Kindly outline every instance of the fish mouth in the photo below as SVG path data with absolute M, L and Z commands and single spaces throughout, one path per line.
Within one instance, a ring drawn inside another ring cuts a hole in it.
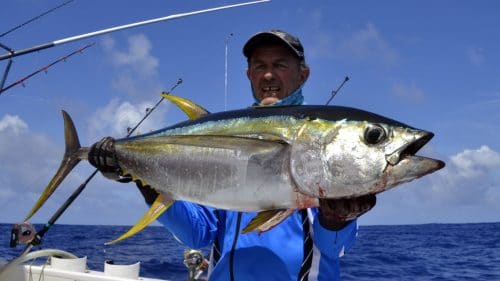
M 389 165 L 384 172 L 384 180 L 381 185 L 377 184 L 373 190 L 373 193 L 378 193 L 405 182 L 409 182 L 413 180 L 435 172 L 445 167 L 445 162 L 439 160 L 421 156 L 407 155 L 396 165 Z
M 434 134 L 431 132 L 421 131 L 415 140 L 401 147 L 392 153 L 386 156 L 387 162 L 392 165 L 396 165 L 402 160 L 411 156 L 418 157 L 414 155 L 433 138 Z
M 434 135 L 433 133 L 424 131 L 420 133 L 418 137 L 414 141 L 399 149 L 393 153 L 387 156 L 387 160 L 390 165 L 387 165 L 384 174 L 384 180 L 375 186 L 372 193 L 378 193 L 405 182 L 409 182 L 416 179 L 432 173 L 445 167 L 445 162 L 440 160 L 422 156 L 415 155 L 421 148 L 431 140 Z

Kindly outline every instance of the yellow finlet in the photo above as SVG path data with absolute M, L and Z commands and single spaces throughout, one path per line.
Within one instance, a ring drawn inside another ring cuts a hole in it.
M 187 99 L 172 95 L 164 93 L 162 93 L 161 96 L 166 99 L 167 99 L 176 105 L 184 112 L 185 112 L 189 119 L 194 120 L 199 118 L 210 113 L 207 110 L 191 101 Z
M 110 245 L 130 237 L 136 234 L 141 231 L 150 224 L 154 221 L 175 202 L 171 199 L 162 194 L 160 194 L 155 200 L 148 211 L 144 215 L 136 224 L 125 233 L 116 239 L 105 243 L 105 245 Z
M 266 231 L 270 230 L 290 216 L 294 210 L 292 209 L 280 209 L 276 210 L 270 210 L 259 212 L 248 224 L 242 231 L 243 234 L 254 231 L 257 231 L 259 234 Z

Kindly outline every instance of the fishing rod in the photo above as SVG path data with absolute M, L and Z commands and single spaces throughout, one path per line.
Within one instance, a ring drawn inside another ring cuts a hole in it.
M 21 24 L 20 24 L 1 34 L 0 33 L 0 37 L 2 37 L 34 21 L 56 10 L 74 1 L 75 0 L 70 0 L 61 4 L 42 13 Z
M 32 18 L 25 22 L 16 26 L 5 32 L 1 34 L 0 33 L 0 38 L 16 30 L 21 28 L 34 21 L 60 8 L 74 1 L 75 0 L 70 0 L 65 2 L 60 5 L 48 10 L 37 16 Z M 0 83 L 0 93 L 6 90 L 3 87 L 12 64 L 12 59 L 10 58 L 7 64 L 3 74 L 2 79 Z M 0 48 L 4 49 L 11 54 L 15 52 L 16 51 L 12 49 L 5 45 L 0 43 Z
M 19 241 L 24 241 L 28 244 L 18 258 L 19 258 L 25 255 L 31 250 L 33 246 L 40 245 L 45 234 L 73 202 L 78 197 L 88 184 L 98 172 L 100 170 L 96 169 L 87 178 L 70 196 L 43 227 L 39 232 L 35 231 L 34 227 L 25 222 L 15 225 L 14 226 L 11 232 L 11 236 L 10 247 L 15 247 Z M 158 106 L 164 99 L 162 96 L 161 99 L 151 108 L 147 108 L 145 116 L 131 129 L 127 133 L 126 137 L 130 137 L 138 127 Z M 162 92 L 162 94 L 170 95 L 172 91 L 184 81 L 180 77 L 168 92 Z
M 350 77 L 346 76 L 342 83 L 339 86 L 336 90 L 332 90 L 331 95 L 331 96 L 327 102 L 326 105 L 330 105 L 329 104 L 339 91 L 348 80 L 349 82 L 349 78 Z
M 223 6 L 190 12 L 171 15 L 163 17 L 117 26 L 92 32 L 78 35 L 57 40 L 17 51 L 0 43 L 0 48 L 6 49 L 7 53 L 3 55 L 0 55 L 0 61 L 2 60 L 9 59 L 4 72 L 0 85 L 0 93 L 6 90 L 3 86 L 11 67 L 13 57 L 20 56 L 67 43 L 92 37 L 104 34 L 126 29 L 137 27 L 144 25 L 185 17 L 227 9 L 261 3 L 265 2 L 269 2 L 272 0 L 259 0 L 257 1 L 247 2 L 236 4 Z M 36 18 L 25 23 L 2 34 L 2 36 L 36 19 Z M 65 3 L 37 17 L 37 18 L 69 3 L 69 1 Z
M 0 55 L 0 60 L 3 60 L 22 55 L 34 52 L 53 47 L 67 43 L 92 37 L 121 30 L 127 29 L 154 23 L 176 19 L 184 17 L 217 11 L 232 8 L 256 4 L 265 2 L 269 2 L 271 0 L 259 0 L 255 1 L 229 5 L 183 13 L 171 15 L 163 17 L 118 26 L 83 34 L 65 38 L 42 44 L 28 48 L 17 51 L 13 50 L 13 51 L 3 55 Z
M 4 75 L 0 84 L 0 95 L 11 88 L 20 84 L 24 84 L 25 81 L 32 77 L 41 72 L 46 72 L 49 68 L 58 63 L 62 61 L 65 61 L 70 57 L 78 53 L 83 53 L 84 50 L 94 45 L 95 45 L 95 43 L 91 43 L 69 54 L 64 56 L 49 64 L 24 77 L 9 85 L 10 86 L 3 87 L 7 76 L 8 70 L 12 61 L 13 60 L 9 60 L 9 64 L 7 66 L 8 68 L 4 74 Z

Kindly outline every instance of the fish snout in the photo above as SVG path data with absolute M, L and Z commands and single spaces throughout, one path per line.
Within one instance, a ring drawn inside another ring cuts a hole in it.
M 426 131 L 420 131 L 414 135 L 413 140 L 402 146 L 398 149 L 391 153 L 386 156 L 386 161 L 392 165 L 396 165 L 402 160 L 409 156 L 413 156 L 434 137 L 434 133 Z

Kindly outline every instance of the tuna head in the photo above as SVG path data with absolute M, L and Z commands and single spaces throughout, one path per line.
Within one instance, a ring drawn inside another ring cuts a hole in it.
M 409 127 L 401 123 L 379 116 L 370 115 L 369 121 L 344 119 L 334 121 L 317 119 L 307 120 L 298 132 L 292 144 L 291 161 L 291 168 L 292 176 L 300 192 L 319 198 L 347 198 L 379 193 L 388 189 L 431 173 L 444 167 L 444 162 L 424 157 L 415 156 L 415 153 L 433 137 L 433 133 Z

